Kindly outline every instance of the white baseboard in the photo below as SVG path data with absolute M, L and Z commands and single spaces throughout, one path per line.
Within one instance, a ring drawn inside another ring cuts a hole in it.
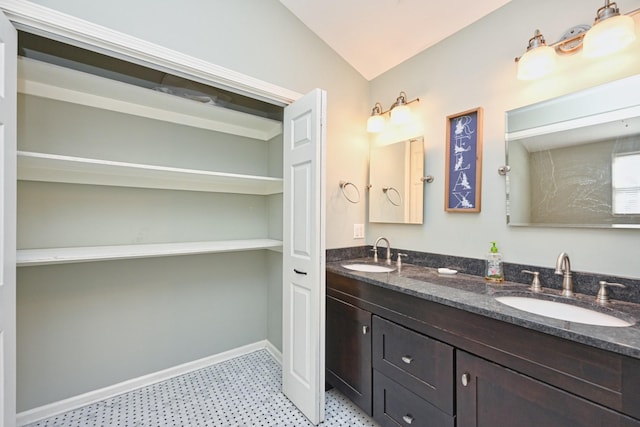
M 282 354 L 270 341 L 266 341 L 266 349 L 277 362 L 281 365 L 282 365 Z
M 281 352 L 267 340 L 258 342 L 240 347 L 221 353 L 183 364 L 106 387 L 66 399 L 18 413 L 16 419 L 16 425 L 20 427 L 103 400 L 182 375 L 237 357 L 242 356 L 265 348 L 281 365 L 282 361 Z

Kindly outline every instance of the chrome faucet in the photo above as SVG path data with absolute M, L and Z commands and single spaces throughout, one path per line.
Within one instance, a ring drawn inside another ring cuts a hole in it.
M 391 263 L 391 253 L 390 244 L 388 239 L 384 237 L 378 237 L 374 245 L 372 250 L 374 253 L 374 262 L 378 262 L 378 255 L 377 248 L 378 244 L 381 240 L 385 241 L 387 246 L 386 255 L 386 259 L 385 263 L 388 265 L 392 264 Z
M 562 295 L 566 297 L 572 297 L 574 293 L 573 292 L 573 285 L 572 276 L 569 257 L 567 253 L 563 252 L 559 254 L 556 263 L 555 274 L 559 275 L 563 275 L 562 290 Z

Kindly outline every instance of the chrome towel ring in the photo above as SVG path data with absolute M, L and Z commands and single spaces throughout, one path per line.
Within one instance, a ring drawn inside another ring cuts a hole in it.
M 395 206 L 399 206 L 402 202 L 402 197 L 398 190 L 394 187 L 390 186 L 391 187 L 383 187 L 382 190 L 385 194 L 390 203 L 394 205 Z M 397 196 L 393 196 L 394 192 Z M 397 201 L 395 200 L 393 199 L 397 199 Z
M 350 202 L 355 204 L 360 202 L 360 194 L 359 190 L 356 185 L 350 182 L 346 181 L 340 181 L 339 185 L 343 195 Z M 345 190 L 345 188 L 349 186 L 351 186 L 355 189 L 356 195 L 358 197 L 350 197 Z

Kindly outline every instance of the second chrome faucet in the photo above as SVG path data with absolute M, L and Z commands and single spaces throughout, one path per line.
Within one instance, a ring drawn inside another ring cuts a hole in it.
M 389 265 L 391 264 L 391 251 L 390 244 L 388 239 L 384 237 L 378 237 L 374 245 L 372 250 L 374 253 L 374 262 L 378 262 L 378 256 L 377 247 L 379 243 L 381 240 L 385 241 L 387 246 L 386 253 L 386 264 Z
M 574 294 L 573 289 L 573 283 L 569 257 L 567 253 L 563 252 L 559 254 L 556 263 L 555 274 L 563 276 L 562 289 L 562 295 L 566 297 L 573 297 Z

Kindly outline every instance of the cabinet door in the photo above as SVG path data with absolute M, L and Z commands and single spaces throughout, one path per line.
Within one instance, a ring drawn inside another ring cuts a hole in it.
M 521 427 L 614 427 L 618 426 L 631 427 L 640 427 L 640 422 L 558 389 L 508 369 L 458 350 L 456 370 L 458 379 L 457 390 L 457 427 L 494 427 L 498 426 Z
M 370 416 L 372 413 L 372 377 L 371 354 L 371 313 L 329 296 L 328 295 L 326 303 L 326 381 L 340 391 Z

